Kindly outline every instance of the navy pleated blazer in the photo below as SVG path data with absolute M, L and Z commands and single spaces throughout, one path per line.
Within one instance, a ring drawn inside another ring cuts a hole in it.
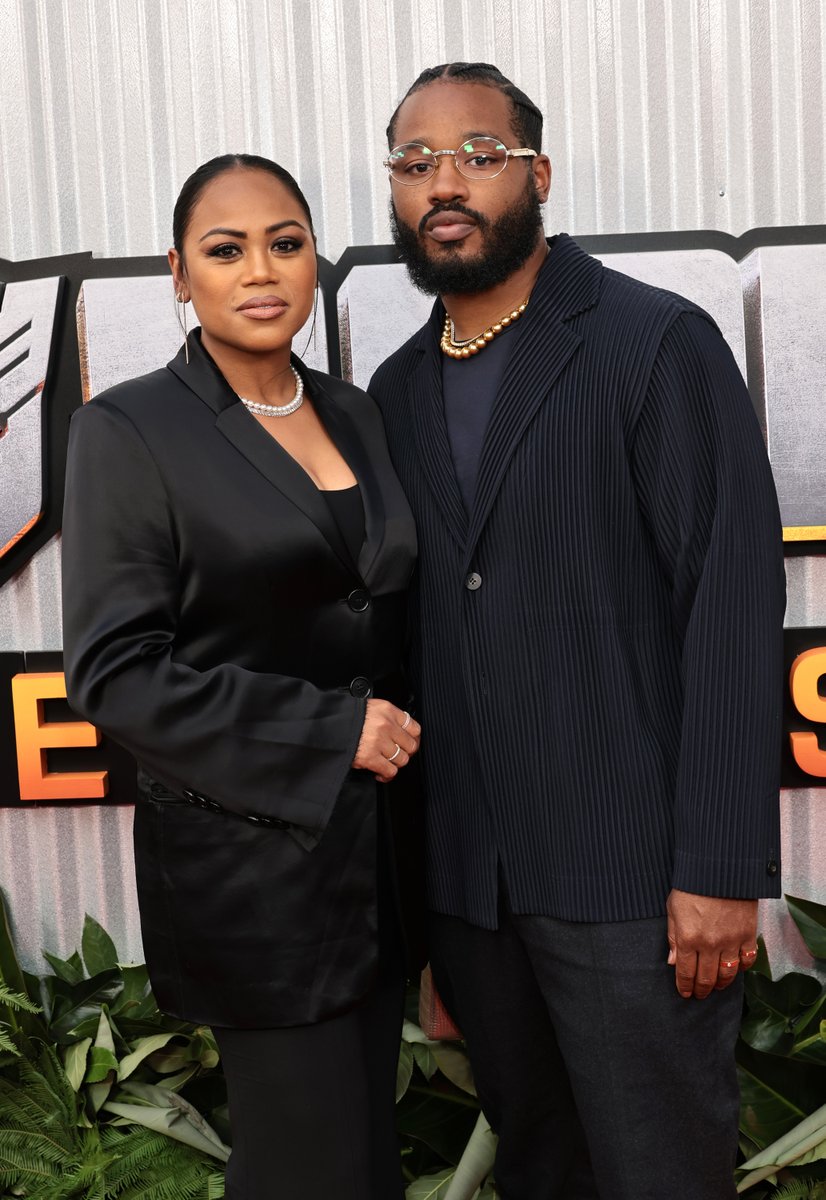
M 780 521 L 771 473 L 753 406 L 734 359 L 712 319 L 689 301 L 606 269 L 565 235 L 558 235 L 517 328 L 483 443 L 474 508 L 466 513 L 455 476 L 443 408 L 439 340 L 445 310 L 437 301 L 430 322 L 379 368 L 369 388 L 383 412 L 392 457 L 418 523 L 419 565 L 415 589 L 413 682 L 419 696 L 427 802 L 430 906 L 484 927 L 495 928 L 500 869 L 514 910 L 573 920 L 613 921 L 660 915 L 670 888 L 731 898 L 778 895 L 783 610 L 785 595 Z

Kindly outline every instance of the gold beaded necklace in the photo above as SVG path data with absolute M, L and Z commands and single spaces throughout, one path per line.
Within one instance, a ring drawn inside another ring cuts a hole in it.
M 461 341 L 456 341 L 453 322 L 450 316 L 446 314 L 442 335 L 440 341 L 440 347 L 443 353 L 455 359 L 465 359 L 477 354 L 486 347 L 495 336 L 521 317 L 528 305 L 527 298 L 522 304 L 495 323 L 490 326 L 477 336 Z

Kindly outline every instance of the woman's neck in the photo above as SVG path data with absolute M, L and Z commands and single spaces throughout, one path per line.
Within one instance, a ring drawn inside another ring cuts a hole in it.
M 221 342 L 202 331 L 201 338 L 202 344 L 236 394 L 254 402 L 280 405 L 288 402 L 295 392 L 295 379 L 290 367 L 290 346 L 275 351 L 259 354 L 245 352 Z

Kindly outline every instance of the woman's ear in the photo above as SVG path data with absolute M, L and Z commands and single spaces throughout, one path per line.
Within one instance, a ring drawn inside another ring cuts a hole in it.
M 183 264 L 180 255 L 176 249 L 170 248 L 167 256 L 173 279 L 173 284 L 176 297 L 179 301 L 184 302 L 189 300 L 188 290 L 186 287 L 183 271 Z

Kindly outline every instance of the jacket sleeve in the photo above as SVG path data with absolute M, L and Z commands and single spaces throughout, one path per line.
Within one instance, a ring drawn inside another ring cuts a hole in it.
M 182 582 L 178 568 L 175 521 L 159 471 L 135 425 L 120 409 L 99 399 L 75 414 L 71 422 L 63 526 L 64 653 L 68 698 L 74 709 L 125 747 L 159 780 L 177 791 L 188 788 L 232 811 L 279 819 L 318 831 L 324 828 L 353 759 L 364 720 L 365 702 L 344 691 L 318 689 L 302 679 L 249 671 L 229 662 L 201 672 L 176 659 L 176 631 Z
M 779 773 L 782 738 L 784 571 L 780 520 L 771 472 L 753 405 L 731 352 L 711 319 L 697 312 L 684 312 L 671 324 L 660 347 L 638 419 L 632 449 L 633 470 L 641 506 L 671 589 L 673 623 L 681 644 L 684 703 L 675 812 L 674 887 L 698 894 L 743 898 L 779 895 Z

